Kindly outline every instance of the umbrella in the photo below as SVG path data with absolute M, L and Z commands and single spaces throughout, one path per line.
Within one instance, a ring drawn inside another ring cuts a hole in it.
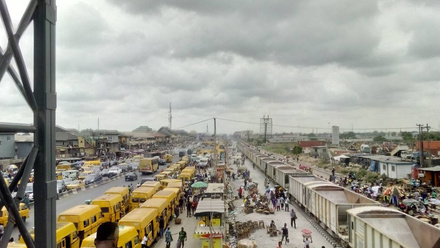
M 305 234 L 310 234 L 313 232 L 311 230 L 307 229 L 302 229 L 302 233 Z
M 208 186 L 207 183 L 200 181 L 198 182 L 196 182 L 191 185 L 192 188 L 206 188 Z
M 16 165 L 12 164 L 10 166 L 9 164 L 9 169 L 18 169 L 18 167 Z

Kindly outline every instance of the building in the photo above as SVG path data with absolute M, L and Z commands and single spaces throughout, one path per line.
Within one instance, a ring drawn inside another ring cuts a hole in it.
M 332 126 L 332 145 L 339 146 L 339 126 Z
M 14 133 L 0 133 L 0 159 L 6 159 L 13 158 L 17 155 L 16 153 L 16 149 L 15 138 Z
M 414 162 L 406 161 L 401 158 L 392 156 L 378 155 L 361 155 L 356 158 L 357 162 L 364 166 L 364 167 L 368 167 L 370 171 L 376 172 L 380 174 L 380 175 L 384 175 L 390 178 L 397 179 L 408 178 L 412 171 L 413 165 L 414 167 Z
M 322 141 L 298 141 L 298 146 L 302 147 L 303 153 L 310 153 L 311 151 L 312 146 L 323 146 L 324 144 L 324 142 Z
M 17 157 L 18 159 L 22 159 L 26 158 L 32 149 L 32 148 L 34 145 L 34 134 L 32 133 L 21 133 L 19 134 L 15 134 L 15 145 L 17 149 Z

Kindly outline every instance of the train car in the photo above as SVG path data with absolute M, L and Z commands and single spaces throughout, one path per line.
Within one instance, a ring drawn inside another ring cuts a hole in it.
M 283 187 L 285 189 L 289 189 L 289 176 L 294 175 L 301 175 L 306 174 L 308 173 L 298 169 L 297 169 L 292 166 L 288 165 L 282 165 L 284 166 L 280 166 L 275 169 L 275 182 L 279 185 Z
M 292 200 L 296 201 L 300 206 L 304 207 L 304 205 L 306 201 L 305 197 L 306 197 L 305 191 L 306 183 L 313 182 L 319 182 L 317 183 L 325 182 L 324 180 L 311 174 L 303 174 L 301 175 L 293 175 L 289 176 L 289 193 L 291 198 L 294 198 L 290 200 Z
M 392 248 L 396 247 L 401 248 L 417 248 L 440 247 L 440 229 L 433 226 L 418 219 L 393 209 L 385 207 L 374 206 L 372 207 L 360 207 L 347 210 L 349 227 L 349 234 L 348 245 L 353 248 L 362 248 L 366 247 L 383 248 L 387 247 Z
M 276 168 L 281 167 L 287 166 L 288 165 L 280 161 L 274 160 L 267 160 L 267 165 L 264 171 L 266 171 L 265 175 L 274 181 L 276 181 Z
M 309 211 L 313 215 L 333 232 L 333 234 L 343 240 L 348 240 L 348 217 L 347 210 L 354 208 L 365 206 L 378 206 L 381 204 L 363 195 L 354 192 L 329 182 L 324 182 L 322 183 L 317 183 L 307 186 L 306 193 L 309 197 L 310 201 L 305 206 Z

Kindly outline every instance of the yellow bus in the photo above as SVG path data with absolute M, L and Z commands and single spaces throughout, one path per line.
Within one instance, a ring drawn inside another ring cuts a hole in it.
M 164 191 L 162 190 L 153 195 L 152 199 L 157 198 L 162 198 L 167 200 L 169 205 L 168 209 L 172 210 L 171 211 L 171 213 L 174 213 L 175 206 L 175 202 L 177 197 L 177 195 L 175 192 L 169 191 Z M 172 216 L 173 215 L 170 215 L 170 220 Z
M 91 202 L 92 205 L 98 205 L 101 209 L 102 215 L 103 213 L 104 222 L 108 222 L 109 221 L 114 222 L 118 222 L 125 212 L 123 209 L 124 208 L 123 203 L 123 199 L 121 195 L 117 194 L 106 194 L 93 199 Z M 121 215 L 122 212 L 122 216 Z
M 155 181 L 159 182 L 164 179 L 167 179 L 168 178 L 168 174 L 166 174 L 162 172 L 162 173 L 155 175 L 154 178 Z
M 176 163 L 180 165 L 180 170 L 183 170 L 185 167 L 187 163 L 186 161 L 180 161 Z
M 165 159 L 167 163 L 171 163 L 173 159 L 173 155 L 171 154 L 166 154 L 164 155 L 164 159 Z
M 132 226 L 136 228 L 139 237 L 147 236 L 148 238 L 147 246 L 150 247 L 154 241 L 158 239 L 159 235 L 159 214 L 156 209 L 144 208 L 136 208 L 131 211 L 120 220 L 118 224 L 122 226 Z
M 138 169 L 143 175 L 147 174 L 151 174 L 157 171 L 159 167 L 159 157 L 154 157 L 152 158 L 144 158 L 139 161 L 139 165 Z
M 170 191 L 176 193 L 175 205 L 178 206 L 179 200 L 180 197 L 182 192 L 181 188 L 177 187 L 167 187 L 162 190 L 164 191 Z
M 92 233 L 96 232 L 98 227 L 105 221 L 102 215 L 101 210 L 98 205 L 78 205 L 65 211 L 60 213 L 58 217 L 58 221 L 65 222 L 72 222 L 76 227 L 78 231 L 78 235 L 80 239 L 80 242 L 86 237 L 90 236 Z
M 80 246 L 80 241 L 79 239 L 77 230 L 74 224 L 70 222 L 56 222 L 56 240 L 57 248 L 79 248 Z M 31 237 L 34 239 L 35 234 L 33 228 L 30 232 Z M 20 243 L 24 244 L 24 240 L 20 234 Z
M 117 194 L 122 196 L 123 200 L 124 214 L 127 213 L 128 213 L 130 205 L 130 192 L 128 188 L 126 187 L 113 187 L 104 192 L 106 193 L 104 194 Z
M 179 188 L 182 193 L 183 191 L 183 184 L 181 180 L 178 181 L 180 182 L 169 182 L 167 186 L 167 188 Z
M 171 179 L 173 176 L 174 172 L 165 170 L 166 171 L 162 171 L 161 174 L 167 175 L 164 177 L 169 178 Z
M 117 247 L 121 247 L 126 248 L 128 247 L 133 248 L 141 248 L 141 241 L 138 235 L 138 233 L 135 227 L 131 226 L 124 226 L 118 225 L 119 233 Z M 82 243 L 81 248 L 95 248 L 95 246 L 94 242 L 96 238 L 96 233 L 95 233 L 84 239 Z
M 193 178 L 192 174 L 191 174 L 188 172 L 182 172 L 178 177 L 178 179 L 182 181 L 184 184 L 184 182 L 188 182 Z
M 196 171 L 196 168 L 194 167 L 188 167 L 184 168 L 181 172 L 181 173 L 185 173 L 186 172 L 192 174 L 190 175 L 194 175 Z
M 98 160 L 93 160 L 85 161 L 83 165 L 83 167 L 90 167 L 97 166 L 101 166 L 101 162 L 98 158 Z
M 131 198 L 130 207 L 131 210 L 135 208 L 138 208 L 140 204 L 151 198 L 156 192 L 156 191 L 154 188 L 150 187 L 140 187 L 133 190 Z
M 183 161 L 187 164 L 188 164 L 190 159 L 189 158 L 188 156 L 183 156 L 181 160 L 182 161 Z
M 19 206 L 19 213 L 23 221 L 25 222 L 28 217 L 29 219 L 29 209 L 24 203 L 20 203 Z M 3 224 L 1 225 L 6 226 L 8 219 L 9 212 L 8 212 L 6 207 L 4 206 L 0 212 L 0 224 Z
M 150 187 L 155 188 L 156 191 L 159 191 L 161 186 L 161 183 L 157 181 L 147 181 L 143 183 L 140 187 Z
M 10 248 L 27 248 L 27 246 L 23 243 L 15 243 L 9 242 L 11 243 L 8 243 L 7 247 Z
M 167 199 L 163 198 L 152 198 L 140 205 L 140 208 L 150 208 L 155 209 L 158 211 L 159 217 L 163 216 L 164 220 L 164 227 L 168 226 L 169 222 L 170 219 L 173 213 L 169 207 L 169 203 Z
M 182 186 L 182 180 L 178 179 L 164 179 L 160 181 L 161 185 L 161 189 L 163 189 L 167 187 L 169 183 L 173 182 L 177 182 L 181 184 Z

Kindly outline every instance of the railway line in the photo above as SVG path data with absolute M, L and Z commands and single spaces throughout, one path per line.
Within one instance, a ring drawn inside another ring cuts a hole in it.
M 273 155 L 264 153 L 244 143 L 240 143 L 237 148 L 270 179 L 288 191 L 288 195 L 291 201 L 296 203 L 304 216 L 309 219 L 329 242 L 336 247 L 362 248 L 367 247 L 406 247 L 411 248 L 440 247 L 440 229 L 402 212 L 382 206 L 379 202 L 325 180 L 330 177 L 330 173 L 320 169 L 314 169 L 314 175 L 307 171 L 300 170 L 298 165 L 285 162 Z M 290 165 L 291 169 L 285 169 Z M 424 239 L 427 235 L 430 239 Z

